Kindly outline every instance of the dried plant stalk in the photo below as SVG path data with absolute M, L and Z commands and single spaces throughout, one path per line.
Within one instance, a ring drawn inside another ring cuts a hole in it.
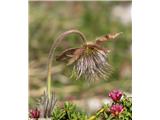
M 86 45 L 86 39 L 84 35 L 84 34 L 77 30 L 73 29 L 71 30 L 69 30 L 59 35 L 59 36 L 55 41 L 52 46 L 49 53 L 48 60 L 48 66 L 47 81 L 47 90 L 49 98 L 50 98 L 51 88 L 51 71 L 52 63 L 55 52 L 56 49 L 59 44 L 64 38 L 70 34 L 74 34 L 72 33 L 79 35 L 84 45 L 85 43 Z
M 56 49 L 59 44 L 64 38 L 70 34 L 74 33 L 79 35 L 83 43 L 82 47 L 78 48 L 74 48 L 68 49 L 64 51 L 58 56 L 57 56 L 56 60 L 63 61 L 68 61 L 68 64 L 66 65 L 70 65 L 74 63 L 74 68 L 76 76 L 77 79 L 83 76 L 86 80 L 93 81 L 100 79 L 104 79 L 108 77 L 110 73 L 111 69 L 111 67 L 108 62 L 108 56 L 109 50 L 106 49 L 101 46 L 102 44 L 103 43 L 111 39 L 114 39 L 122 33 L 114 33 L 105 35 L 100 37 L 96 39 L 95 43 L 87 43 L 86 39 L 84 35 L 84 34 L 77 30 L 70 30 L 63 33 L 56 39 L 51 48 L 49 53 L 48 64 L 48 70 L 47 87 L 48 95 L 50 99 L 51 85 L 51 72 L 52 62 L 54 55 Z

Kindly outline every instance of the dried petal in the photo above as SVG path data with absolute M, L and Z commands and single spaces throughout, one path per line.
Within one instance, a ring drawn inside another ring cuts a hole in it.
M 71 49 L 67 49 L 60 54 L 61 55 L 56 56 L 56 60 L 59 61 L 63 61 L 72 57 L 74 53 L 77 49 L 80 49 L 78 48 L 69 48 Z
M 123 33 L 121 32 L 117 33 L 108 34 L 104 36 L 102 36 L 96 39 L 96 44 L 99 45 L 110 39 L 114 39 L 120 35 L 121 34 Z
M 71 60 L 70 58 L 67 65 L 71 65 L 73 63 L 78 59 L 79 59 L 79 58 L 82 54 L 84 50 L 83 48 L 78 48 L 80 49 L 76 49 L 73 54 Z

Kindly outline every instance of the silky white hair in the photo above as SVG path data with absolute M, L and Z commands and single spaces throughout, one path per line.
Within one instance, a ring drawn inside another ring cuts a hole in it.
M 76 78 L 79 79 L 81 76 L 84 77 L 85 80 L 93 81 L 101 79 L 107 79 L 110 74 L 112 70 L 112 68 L 110 64 L 109 66 L 108 59 L 108 53 L 105 53 L 104 51 L 97 49 L 92 49 L 94 50 L 90 50 L 90 53 L 86 53 L 84 52 L 76 62 L 74 66 L 74 69 L 77 76 Z

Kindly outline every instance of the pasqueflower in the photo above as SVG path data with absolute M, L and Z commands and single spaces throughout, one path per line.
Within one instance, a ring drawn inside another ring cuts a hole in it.
M 66 50 L 59 55 L 56 60 L 61 61 L 67 61 L 69 66 L 70 65 L 72 64 L 74 65 L 73 70 L 76 75 L 77 80 L 78 79 L 82 76 L 86 80 L 92 81 L 102 79 L 104 79 L 108 77 L 111 71 L 111 66 L 108 62 L 108 56 L 109 50 L 105 48 L 102 47 L 102 43 L 110 39 L 113 39 L 117 37 L 120 33 L 116 33 L 114 34 L 110 34 L 97 38 L 95 43 L 86 43 L 80 47 L 78 48 L 71 48 Z

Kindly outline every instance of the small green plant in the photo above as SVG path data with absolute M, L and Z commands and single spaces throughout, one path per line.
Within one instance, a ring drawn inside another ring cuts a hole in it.
M 52 120 L 87 120 L 87 115 L 83 112 L 77 107 L 71 103 L 67 102 L 66 103 L 65 101 L 64 106 L 63 108 L 57 107 L 55 109 L 52 114 Z
M 109 104 L 103 106 L 100 110 L 96 112 L 96 114 L 90 117 L 89 120 L 98 120 L 96 119 L 105 120 L 132 120 L 132 101 L 131 97 L 127 97 L 125 94 L 118 90 L 114 90 L 110 92 L 109 95 L 113 101 L 112 101 L 111 105 Z
M 69 65 L 73 64 L 74 65 L 73 70 L 75 71 L 76 79 L 83 77 L 85 80 L 92 81 L 103 79 L 107 78 L 109 74 L 111 67 L 108 62 L 108 56 L 109 50 L 106 48 L 102 47 L 102 44 L 107 41 L 111 39 L 114 39 L 122 33 L 114 33 L 105 35 L 100 37 L 95 40 L 95 42 L 87 42 L 85 36 L 80 31 L 76 30 L 70 30 L 61 34 L 54 42 L 51 48 L 49 53 L 48 64 L 47 85 L 47 90 L 41 98 L 38 103 L 39 103 L 38 107 L 36 107 L 36 109 L 31 110 L 29 114 L 29 117 L 33 119 L 38 120 L 38 118 L 50 118 L 53 120 L 131 120 L 132 111 L 131 107 L 132 107 L 131 99 L 129 98 L 119 90 L 115 90 L 109 93 L 109 97 L 111 97 L 113 101 L 112 105 L 104 105 L 101 109 L 97 111 L 95 115 L 88 117 L 86 113 L 83 112 L 73 104 L 66 102 L 64 103 L 64 107 L 61 108 L 57 106 L 55 106 L 56 102 L 55 96 L 54 96 L 52 91 L 51 90 L 51 71 L 53 58 L 55 57 L 55 51 L 57 47 L 64 38 L 70 34 L 74 33 L 79 35 L 83 43 L 79 48 L 71 48 L 64 51 L 58 56 L 57 56 L 56 60 L 61 61 L 67 61 Z
M 75 105 L 71 103 L 67 102 L 66 101 L 62 107 L 56 106 L 49 112 L 49 118 L 53 120 L 132 120 L 132 99 L 131 97 L 127 97 L 127 95 L 118 90 L 114 90 L 110 92 L 108 96 L 112 99 L 112 102 L 108 104 L 104 104 L 101 109 L 100 109 L 94 114 L 95 115 L 89 116 L 79 108 Z M 36 108 L 30 111 L 30 118 L 32 118 L 34 120 L 38 120 L 38 118 L 42 118 L 42 113 L 44 116 L 44 113 L 43 111 Z M 47 118 L 45 116 L 43 117 Z

